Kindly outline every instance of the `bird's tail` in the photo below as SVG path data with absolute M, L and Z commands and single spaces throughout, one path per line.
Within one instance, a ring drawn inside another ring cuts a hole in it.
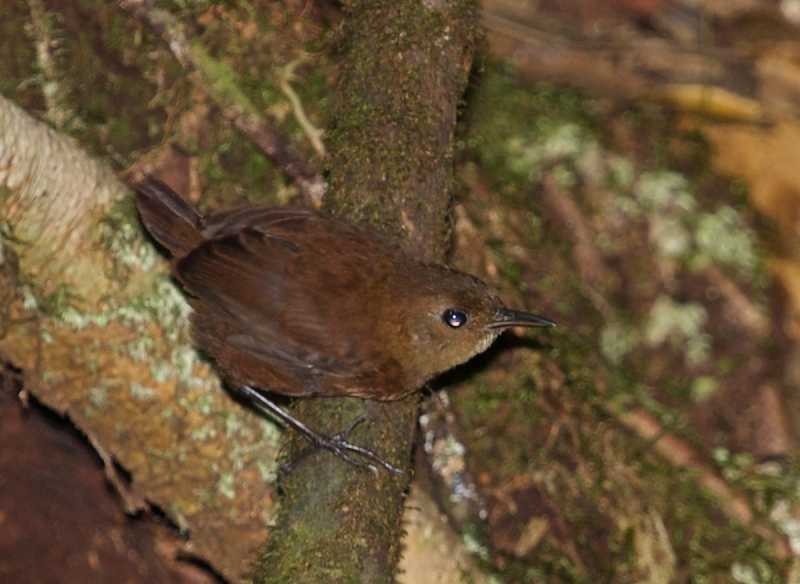
M 181 258 L 205 240 L 201 232 L 201 216 L 197 209 L 168 186 L 155 178 L 149 176 L 136 185 L 136 200 L 138 209 L 145 227 L 156 240 L 170 251 L 175 258 Z

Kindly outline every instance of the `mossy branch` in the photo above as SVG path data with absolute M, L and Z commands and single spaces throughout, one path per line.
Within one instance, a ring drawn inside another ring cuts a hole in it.
M 446 250 L 457 104 L 466 84 L 475 39 L 475 10 L 471 2 L 420 3 L 414 0 L 396 1 L 353 1 L 342 27 L 342 65 L 334 101 L 330 142 L 332 191 L 326 202 L 327 209 L 395 236 L 423 261 L 441 260 Z M 278 527 L 273 531 L 254 574 L 258 582 L 392 582 L 400 552 L 401 519 L 408 477 L 399 478 L 382 471 L 378 477 L 346 466 L 326 453 L 319 453 L 298 468 L 281 483 L 284 494 Z M 381 403 L 355 399 L 306 400 L 300 404 L 302 418 L 315 428 L 334 434 L 362 415 L 368 420 L 354 434 L 351 440 L 386 457 L 390 463 L 409 469 L 419 400 L 413 396 L 396 403 Z M 295 440 L 294 450 L 305 445 Z

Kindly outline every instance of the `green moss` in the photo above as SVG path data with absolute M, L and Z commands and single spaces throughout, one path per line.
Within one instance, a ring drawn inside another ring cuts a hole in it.
M 470 106 L 466 113 L 469 130 L 459 141 L 459 149 L 465 148 L 478 154 L 483 168 L 498 185 L 504 185 L 507 193 L 509 185 L 513 185 L 517 194 L 527 190 L 529 184 L 538 182 L 543 170 L 556 161 L 560 163 L 565 173 L 563 177 L 568 184 L 572 179 L 569 163 L 581 158 L 594 139 L 592 128 L 597 126 L 586 112 L 585 99 L 581 94 L 570 90 L 559 89 L 547 84 L 524 86 L 513 71 L 493 64 L 474 82 L 467 96 Z
M 232 130 L 222 128 L 218 137 L 220 140 L 215 151 L 201 155 L 201 167 L 205 177 L 204 204 L 206 199 L 212 200 L 215 207 L 232 203 L 241 204 L 244 197 L 253 202 L 273 205 L 281 203 L 279 192 L 287 187 L 287 180 L 278 171 L 261 150 L 248 140 L 240 140 Z
M 10 99 L 40 111 L 44 108 L 43 96 L 38 92 L 39 72 L 36 66 L 37 61 L 35 44 L 31 40 L 28 30 L 30 23 L 30 8 L 24 2 L 4 2 L 3 9 L 3 17 L 0 21 L 0 37 L 3 41 L 0 45 L 0 93 Z
M 689 563 L 687 567 L 696 578 L 724 578 L 731 566 L 739 565 L 756 570 L 770 582 L 781 581 L 781 565 L 772 558 L 769 546 L 746 526 L 738 525 L 714 511 L 714 503 L 704 492 L 698 492 L 696 478 L 691 471 L 676 469 L 647 448 L 643 449 L 624 434 L 615 435 L 609 432 L 601 409 L 591 407 L 594 400 L 608 400 L 610 396 L 599 396 L 594 388 L 599 369 L 579 366 L 561 389 L 561 432 L 548 443 L 548 449 L 533 461 L 514 453 L 515 444 L 505 444 L 501 452 L 494 451 L 494 467 L 500 475 L 516 477 L 527 474 L 551 498 L 553 507 L 570 527 L 575 543 L 585 549 L 580 555 L 587 562 L 591 556 L 585 551 L 599 545 L 612 556 L 611 562 L 577 565 L 545 540 L 536 549 L 535 569 L 522 559 L 511 559 L 503 573 L 511 581 L 534 572 L 548 581 L 568 582 L 599 578 L 603 581 L 621 581 L 641 568 L 642 548 L 636 542 L 654 544 L 657 533 L 642 523 L 642 515 L 662 524 L 662 543 L 671 546 L 673 554 Z M 758 476 L 751 458 L 724 459 L 726 479 L 744 486 L 743 476 Z M 567 339 L 561 339 L 561 363 L 582 362 L 586 357 L 584 350 Z M 516 401 L 513 412 L 532 427 L 537 425 L 524 403 Z M 481 443 L 471 440 L 468 448 L 480 457 Z M 764 485 L 749 484 L 754 491 L 766 492 Z M 519 423 L 510 419 L 503 426 L 507 428 Z M 574 476 L 573 467 L 581 468 L 580 477 Z M 464 407 L 468 401 L 459 401 L 459 407 Z M 516 457 L 517 465 L 509 463 Z
M 674 575 L 683 570 L 699 581 L 730 581 L 732 572 L 779 581 L 785 568 L 766 540 L 752 533 L 752 526 L 740 525 L 718 511 L 713 497 L 698 489 L 695 473 L 666 462 L 651 447 L 619 429 L 613 412 L 644 409 L 663 425 L 665 431 L 696 445 L 698 440 L 685 416 L 658 402 L 648 385 L 637 380 L 634 368 L 645 346 L 658 347 L 680 355 L 686 363 L 708 365 L 711 338 L 705 334 L 708 312 L 702 303 L 658 295 L 645 313 L 636 316 L 617 307 L 616 320 L 606 319 L 599 346 L 607 361 L 597 358 L 582 336 L 591 334 L 586 321 L 592 314 L 565 290 L 562 273 L 556 279 L 535 281 L 535 291 L 549 301 L 578 311 L 542 356 L 544 372 L 556 367 L 565 375 L 557 384 L 535 368 L 503 364 L 504 380 L 488 381 L 491 371 L 477 375 L 470 386 L 457 388 L 450 394 L 462 420 L 475 430 L 465 435 L 471 459 L 492 461 L 487 471 L 500 477 L 498 483 L 527 476 L 542 506 L 566 524 L 583 565 L 564 555 L 563 549 L 543 539 L 529 558 L 504 559 L 503 577 L 512 582 L 534 577 L 547 582 L 624 581 L 647 569 L 643 545 L 661 546 L 675 557 Z M 695 242 L 695 217 L 704 218 L 689 181 L 675 174 L 657 173 L 635 177 L 630 166 L 616 162 L 608 176 L 629 203 L 629 213 L 640 218 L 674 213 L 686 243 L 673 258 L 685 259 L 702 247 Z M 686 400 L 706 400 L 721 382 L 713 377 L 676 375 L 670 384 L 659 381 L 661 393 Z M 735 472 L 724 471 L 726 479 L 760 501 L 779 491 L 754 480 L 747 459 L 736 463 Z M 571 255 L 570 245 L 555 253 L 548 242 L 524 242 L 529 263 L 552 274 L 560 264 L 551 258 Z M 530 182 L 526 198 L 505 214 L 531 213 Z M 508 221 L 508 238 L 518 251 L 520 232 Z M 492 241 L 492 257 L 507 257 L 502 240 Z M 490 437 L 498 427 L 509 437 L 500 446 Z M 730 373 L 739 361 L 730 358 L 717 364 Z M 739 216 L 722 214 L 728 225 L 742 220 Z M 504 269 L 503 262 L 496 262 L 504 279 L 515 274 Z M 610 369 L 607 362 L 627 366 Z M 546 389 L 537 386 L 541 375 Z M 547 250 L 537 255 L 542 244 Z

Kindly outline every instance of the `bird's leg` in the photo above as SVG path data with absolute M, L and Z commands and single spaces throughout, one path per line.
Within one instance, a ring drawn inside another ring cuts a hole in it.
M 292 472 L 297 465 L 314 452 L 325 447 L 320 445 L 313 439 L 304 434 L 311 443 L 296 454 L 288 461 L 283 464 L 279 472 L 284 475 Z M 349 463 L 377 474 L 377 468 L 373 465 L 353 460 L 346 452 L 344 458 L 340 452 L 333 450 L 336 455 Z M 364 416 L 359 416 L 351 425 L 348 429 L 330 438 L 333 441 L 340 441 L 344 438 L 349 436 L 352 431 L 366 419 Z M 385 461 L 378 459 L 378 463 L 386 465 Z M 366 451 L 371 455 L 377 457 L 372 451 Z M 350 445 L 357 449 L 361 448 Z
M 293 459 L 284 465 L 283 472 L 289 472 L 302 460 L 315 450 L 320 449 L 328 450 L 347 463 L 377 474 L 378 470 L 376 464 L 381 466 L 393 473 L 402 475 L 406 472 L 381 459 L 376 453 L 362 447 L 349 443 L 347 439 L 350 433 L 365 420 L 363 416 L 358 418 L 344 431 L 333 436 L 323 435 L 313 430 L 281 408 L 261 393 L 245 384 L 238 388 L 248 399 L 303 435 L 311 446 L 302 451 Z M 369 462 L 355 458 L 353 454 L 359 455 Z

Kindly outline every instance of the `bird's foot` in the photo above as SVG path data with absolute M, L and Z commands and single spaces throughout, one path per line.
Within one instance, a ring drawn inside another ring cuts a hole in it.
M 347 439 L 352 431 L 367 418 L 360 416 L 344 431 L 330 437 L 311 431 L 311 433 L 301 432 L 310 444 L 282 466 L 281 474 L 289 474 L 300 462 L 319 449 L 327 450 L 345 462 L 353 466 L 367 470 L 378 475 L 378 465 L 395 474 L 404 475 L 404 471 L 389 463 L 372 451 L 348 442 Z M 356 454 L 363 459 L 356 458 Z
M 280 474 L 287 474 L 312 453 L 320 449 L 327 450 L 345 462 L 353 466 L 367 470 L 378 475 L 378 465 L 395 474 L 402 475 L 407 474 L 403 470 L 391 464 L 372 451 L 351 443 L 347 439 L 354 429 L 365 421 L 365 416 L 360 416 L 344 431 L 332 436 L 324 435 L 313 430 L 274 403 L 261 393 L 248 386 L 241 386 L 240 391 L 252 401 L 303 435 L 310 444 L 281 467 Z

